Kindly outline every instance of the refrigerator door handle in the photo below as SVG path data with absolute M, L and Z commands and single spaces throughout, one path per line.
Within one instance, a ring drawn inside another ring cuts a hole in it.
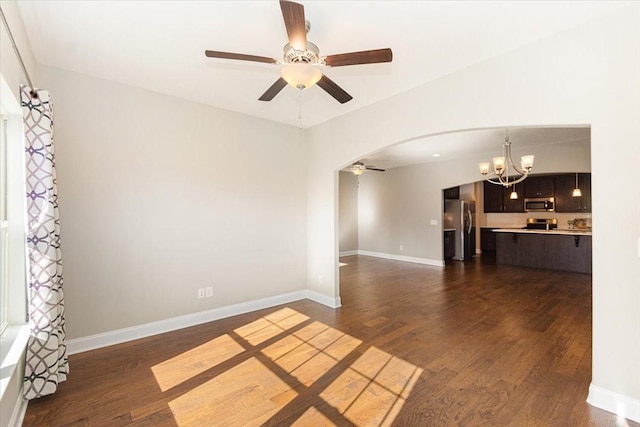
M 468 234 L 470 234 L 472 230 L 472 224 L 473 226 L 472 218 L 472 214 L 471 210 L 468 210 L 467 213 L 469 218 L 468 223 L 469 224 L 468 229 Z

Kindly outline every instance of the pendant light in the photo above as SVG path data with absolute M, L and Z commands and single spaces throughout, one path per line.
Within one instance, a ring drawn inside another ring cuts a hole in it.
M 578 173 L 576 173 L 575 176 L 575 188 L 573 189 L 572 196 L 575 197 L 580 197 L 582 196 L 581 191 L 578 186 Z
M 510 199 L 512 200 L 516 200 L 518 199 L 518 195 L 515 189 L 515 185 L 512 185 L 512 192 L 510 194 Z

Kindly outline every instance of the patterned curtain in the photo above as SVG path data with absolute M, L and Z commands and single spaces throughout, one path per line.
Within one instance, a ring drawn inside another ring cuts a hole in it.
M 53 137 L 52 107 L 49 92 L 37 90 L 38 98 L 31 98 L 29 87 L 21 86 L 21 95 L 25 132 L 26 158 L 27 241 L 28 263 L 28 313 L 31 332 L 26 354 L 24 396 L 27 400 L 50 394 L 56 391 L 58 384 L 66 379 L 69 370 L 66 348 L 62 267 L 61 261 L 60 236 Z

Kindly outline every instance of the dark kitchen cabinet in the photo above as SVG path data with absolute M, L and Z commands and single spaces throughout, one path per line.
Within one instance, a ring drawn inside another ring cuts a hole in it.
M 500 213 L 504 211 L 504 200 L 503 187 L 498 185 L 492 184 L 484 180 L 484 213 Z
M 493 228 L 482 227 L 480 232 L 481 246 L 481 250 L 484 254 L 484 252 L 496 252 L 496 233 L 493 232 Z
M 445 230 L 444 233 L 444 259 L 452 259 L 455 255 L 455 230 Z
M 575 272 L 588 274 L 592 272 L 592 237 L 588 235 L 568 235 L 540 233 L 497 232 L 497 241 L 496 260 L 497 264 L 513 265 L 517 266 L 535 268 Z
M 544 236 L 540 234 L 511 233 L 499 232 L 496 237 L 497 248 L 496 259 L 497 264 L 515 265 L 524 267 L 539 268 L 543 268 L 544 262 Z
M 565 213 L 587 213 L 591 212 L 591 173 L 578 173 L 578 189 L 579 187 L 583 196 L 574 198 L 572 194 L 576 184 L 576 174 L 563 174 L 555 176 L 555 208 L 556 212 Z
M 513 213 L 524 212 L 524 208 L 521 185 L 517 185 L 515 188 L 519 195 L 519 198 L 515 200 L 510 200 L 511 187 L 508 188 L 500 185 L 496 185 L 486 181 L 484 181 L 484 213 Z
M 582 197 L 582 208 L 581 212 L 591 212 L 592 208 L 591 189 L 591 173 L 578 173 L 579 188 L 581 189 Z
M 443 190 L 444 199 L 458 199 L 460 198 L 459 193 L 460 195 L 460 187 L 458 186 L 456 187 L 448 188 Z
M 554 176 L 548 175 L 550 176 L 531 176 L 527 178 L 524 182 L 524 196 L 528 198 L 543 197 L 554 197 Z
M 587 235 L 578 235 L 574 236 L 560 235 L 544 236 L 546 240 L 545 250 L 544 267 L 549 269 L 585 273 L 591 273 L 592 269 L 592 237 Z

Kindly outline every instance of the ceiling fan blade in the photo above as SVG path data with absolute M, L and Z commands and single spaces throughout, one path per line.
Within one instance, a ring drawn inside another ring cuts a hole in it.
M 216 58 L 238 60 L 242 60 L 247 61 L 267 63 L 275 63 L 279 62 L 276 59 L 267 57 L 251 55 L 233 53 L 217 51 L 206 50 L 205 53 L 206 57 Z
M 307 49 L 306 25 L 303 5 L 293 2 L 281 0 L 280 5 L 284 21 L 287 31 L 289 43 L 294 49 L 303 51 Z
M 391 62 L 393 57 L 391 49 L 387 48 L 381 49 L 364 51 L 330 55 L 325 58 L 325 62 L 327 66 L 335 67 L 340 66 L 354 65 L 376 63 Z
M 271 101 L 287 84 L 287 83 L 283 78 L 279 78 L 259 99 L 261 101 Z
M 350 95 L 334 82 L 325 75 L 323 75 L 321 79 L 316 83 L 320 87 L 342 104 L 344 104 L 354 98 Z
M 366 170 L 379 171 L 384 172 L 385 170 L 386 169 L 382 169 L 373 167 L 368 167 L 367 165 Z

